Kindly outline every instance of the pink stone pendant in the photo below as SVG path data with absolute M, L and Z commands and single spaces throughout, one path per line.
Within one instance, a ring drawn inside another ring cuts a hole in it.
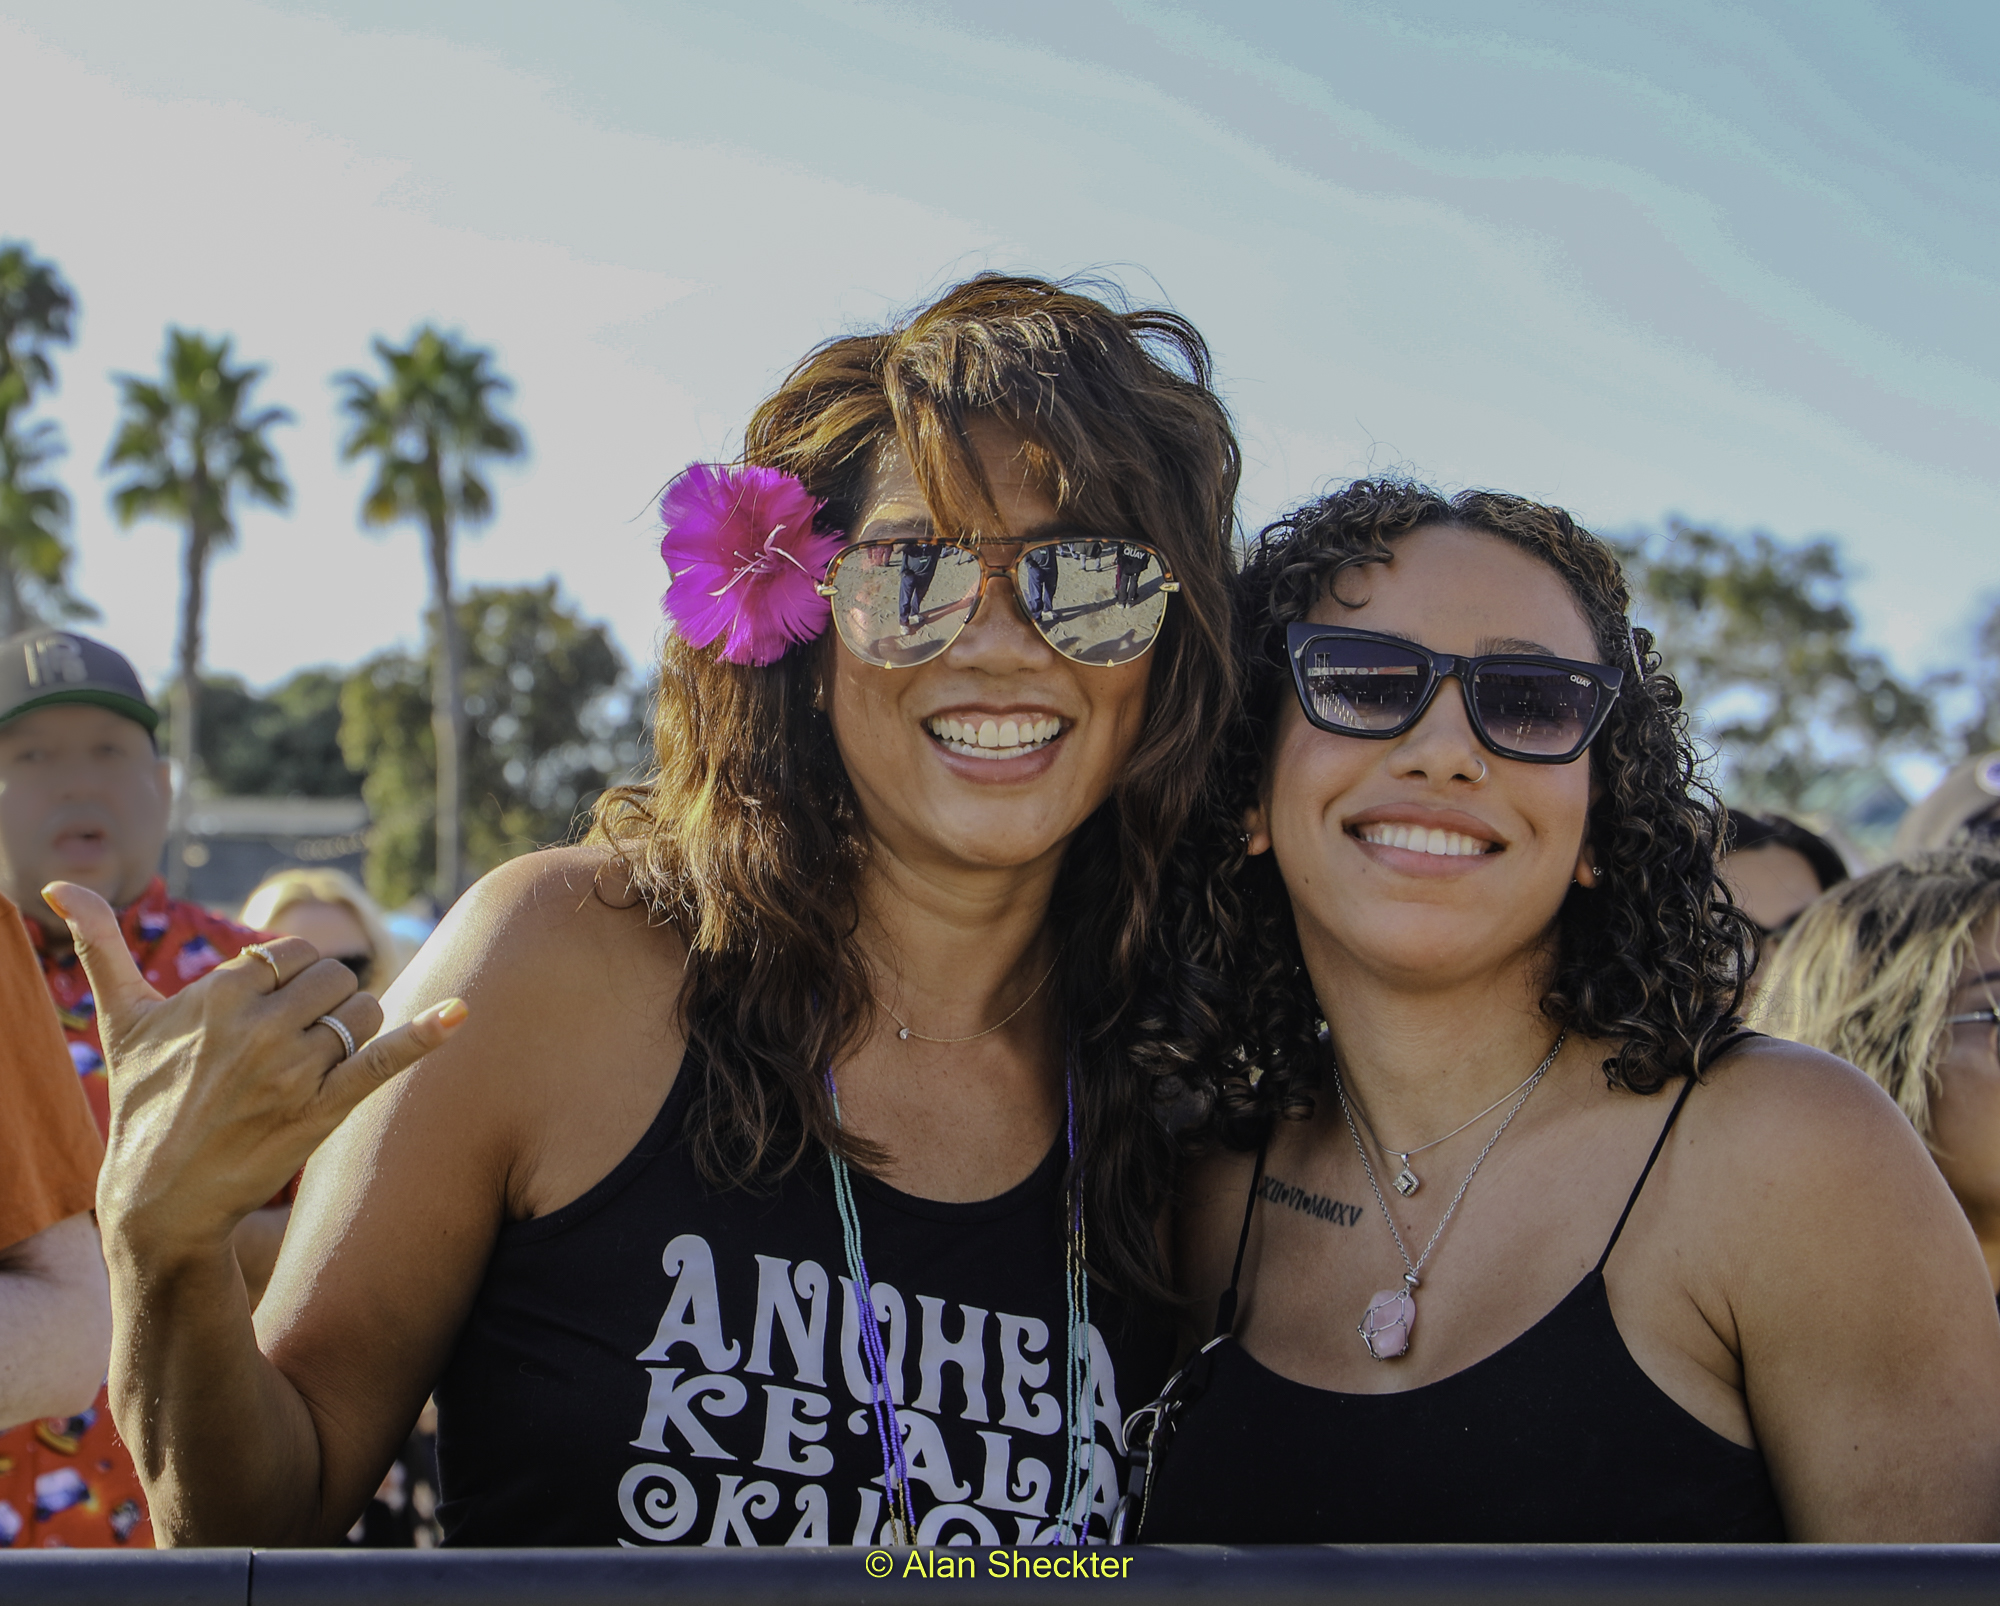
M 1417 1312 L 1413 1292 L 1408 1286 L 1379 1292 L 1372 1298 L 1357 1329 L 1373 1358 L 1380 1361 L 1398 1358 L 1408 1352 Z

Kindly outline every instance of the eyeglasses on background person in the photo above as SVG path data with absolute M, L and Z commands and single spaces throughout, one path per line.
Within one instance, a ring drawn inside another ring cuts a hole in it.
M 272 872 L 247 898 L 239 918 L 245 924 L 272 935 L 297 935 L 314 944 L 322 955 L 349 967 L 362 988 L 380 995 L 395 978 L 408 958 L 403 946 L 389 930 L 380 908 L 355 878 L 338 869 L 293 867 Z
M 914 667 L 942 654 L 972 620 L 989 579 L 1003 575 L 1011 579 L 1017 607 L 1051 648 L 1076 663 L 1108 667 L 1129 663 L 1146 654 L 1158 638 L 1169 598 L 1180 589 L 1161 553 L 1146 543 L 1083 536 L 1028 545 L 1007 565 L 988 565 L 971 542 L 896 537 L 855 542 L 835 553 L 817 590 L 831 601 L 834 619 L 843 643 L 863 661 L 882 668 Z
M 1620 668 L 1518 651 L 1465 657 L 1438 653 L 1400 637 L 1300 621 L 1287 625 L 1287 657 L 1301 707 L 1313 726 L 1330 733 L 1372 739 L 1390 739 L 1410 729 L 1424 715 L 1446 677 L 1459 679 L 1470 724 L 1483 745 L 1499 756 L 1530 763 L 1565 764 L 1580 756 L 1603 727 L 1624 681 Z

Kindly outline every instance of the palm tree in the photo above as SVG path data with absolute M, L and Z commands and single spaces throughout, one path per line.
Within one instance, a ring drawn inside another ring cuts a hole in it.
M 352 427 L 341 447 L 343 461 L 372 455 L 377 473 L 362 502 L 364 521 L 378 527 L 406 519 L 420 522 L 427 534 L 439 647 L 433 663 L 432 724 L 436 754 L 435 898 L 441 910 L 453 902 L 461 889 L 461 784 L 465 722 L 461 688 L 463 650 L 452 590 L 452 538 L 456 526 L 474 526 L 491 516 L 494 501 L 481 469 L 486 460 L 515 458 L 526 449 L 519 426 L 493 410 L 496 399 L 512 392 L 512 384 L 489 366 L 492 353 L 425 325 L 402 350 L 377 337 L 372 346 L 387 373 L 380 381 L 352 371 L 335 376 Z
M 40 473 L 64 451 L 55 424 L 24 418 L 39 392 L 53 387 L 52 347 L 69 343 L 76 300 L 52 263 L 36 259 L 24 244 L 0 245 L 0 638 L 33 626 L 39 616 L 88 617 L 95 613 L 68 590 L 68 567 L 74 555 L 66 540 L 70 503 L 62 489 Z
M 70 500 L 61 487 L 38 473 L 63 452 L 56 426 L 48 421 L 18 424 L 11 410 L 0 406 L 0 638 L 34 627 L 41 618 L 95 618 L 96 611 L 69 590 L 68 569 L 74 555 L 66 540 Z
M 111 505 L 123 526 L 149 516 L 179 524 L 185 532 L 178 670 L 172 701 L 172 744 L 182 777 L 167 865 L 171 888 L 185 889 L 185 793 L 193 778 L 199 717 L 199 668 L 206 568 L 211 554 L 236 540 L 232 503 L 237 494 L 280 510 L 290 504 L 290 487 L 265 434 L 293 416 L 279 406 L 247 413 L 249 393 L 267 371 L 262 365 L 231 366 L 229 337 L 212 342 L 197 334 L 170 327 L 161 381 L 115 375 L 121 394 L 121 418 L 104 467 L 126 473 L 114 490 Z
M 55 375 L 48 355 L 50 346 L 70 343 L 74 296 L 51 263 L 35 259 L 24 244 L 0 245 L 0 410 L 30 402 L 37 391 L 52 387 Z

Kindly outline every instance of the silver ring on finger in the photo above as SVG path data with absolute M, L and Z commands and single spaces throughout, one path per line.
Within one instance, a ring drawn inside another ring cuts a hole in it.
M 343 1059 L 353 1057 L 357 1051 L 357 1045 L 354 1037 L 348 1027 L 337 1018 L 331 1015 L 320 1015 L 312 1024 L 327 1026 L 338 1036 L 344 1048 Z
M 245 946 L 240 952 L 254 955 L 265 962 L 271 969 L 274 979 L 274 984 L 281 987 L 284 983 L 284 978 L 277 960 L 264 944 L 256 943 Z

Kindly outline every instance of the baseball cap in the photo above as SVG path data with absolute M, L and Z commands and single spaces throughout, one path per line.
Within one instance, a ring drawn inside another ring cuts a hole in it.
M 150 733 L 156 731 L 160 716 L 147 699 L 136 672 L 126 658 L 111 647 L 90 638 L 62 630 L 42 628 L 16 634 L 0 642 L 0 724 L 47 705 L 94 704 L 138 722 Z

